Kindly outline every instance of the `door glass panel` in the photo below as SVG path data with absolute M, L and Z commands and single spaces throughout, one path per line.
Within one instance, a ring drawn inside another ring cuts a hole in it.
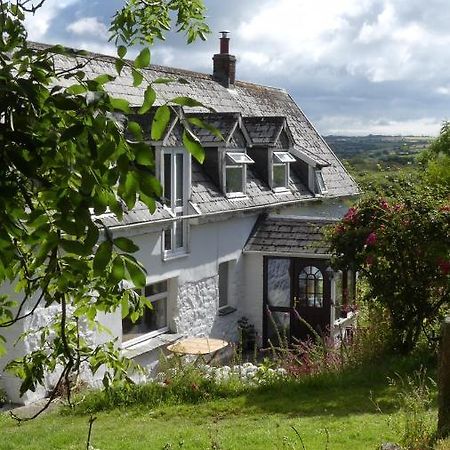
M 269 306 L 284 307 L 290 307 L 291 293 L 290 263 L 290 259 L 286 258 L 269 258 L 267 265 L 267 299 Z
M 184 155 L 179 153 L 175 154 L 176 160 L 176 184 L 175 188 L 176 196 L 176 206 L 183 206 L 184 198 L 184 180 L 183 173 L 184 175 L 183 159 Z
M 269 311 L 268 314 L 269 316 L 267 322 L 268 323 L 267 330 L 267 337 L 271 344 L 276 346 L 289 341 L 290 331 L 290 313 L 286 312 L 281 312 Z
M 323 307 L 323 277 L 321 271 L 317 268 L 313 266 L 306 266 L 301 272 L 298 277 L 298 284 L 299 300 L 302 305 L 312 307 Z

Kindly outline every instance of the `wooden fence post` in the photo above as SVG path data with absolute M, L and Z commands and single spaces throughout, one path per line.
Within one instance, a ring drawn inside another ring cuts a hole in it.
M 444 438 L 450 435 L 450 316 L 444 320 L 442 327 L 438 373 L 438 384 L 439 390 L 438 401 L 439 405 L 438 424 L 438 436 Z

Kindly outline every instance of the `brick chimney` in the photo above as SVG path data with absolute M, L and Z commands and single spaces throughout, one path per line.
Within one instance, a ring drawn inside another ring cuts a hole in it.
M 213 56 L 213 78 L 227 88 L 231 88 L 234 87 L 236 70 L 236 56 L 229 54 L 229 42 L 230 40 L 228 31 L 222 31 L 220 41 L 220 53 Z

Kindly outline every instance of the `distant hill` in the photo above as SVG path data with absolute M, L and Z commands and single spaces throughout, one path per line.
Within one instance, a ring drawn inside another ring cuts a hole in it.
M 433 137 L 423 136 L 393 136 L 379 135 L 357 136 L 338 136 L 331 135 L 323 137 L 338 157 L 350 165 L 349 167 L 356 171 L 371 171 L 383 169 L 394 169 L 406 166 L 414 166 L 417 154 L 429 146 Z
M 367 155 L 371 154 L 401 154 L 405 155 L 410 154 L 414 154 L 422 150 L 428 146 L 432 138 L 427 136 L 391 136 L 379 135 L 357 136 L 338 136 L 330 135 L 324 137 L 328 144 L 338 156 L 344 157 L 352 157 L 359 153 L 362 153 Z

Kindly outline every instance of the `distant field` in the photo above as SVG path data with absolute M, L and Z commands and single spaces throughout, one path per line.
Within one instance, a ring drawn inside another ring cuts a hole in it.
M 370 135 L 368 136 L 325 136 L 325 140 L 337 155 L 343 160 L 349 163 L 358 171 L 363 170 L 371 171 L 382 168 L 397 168 L 415 164 L 415 156 L 430 145 L 432 138 L 427 136 L 392 136 Z

